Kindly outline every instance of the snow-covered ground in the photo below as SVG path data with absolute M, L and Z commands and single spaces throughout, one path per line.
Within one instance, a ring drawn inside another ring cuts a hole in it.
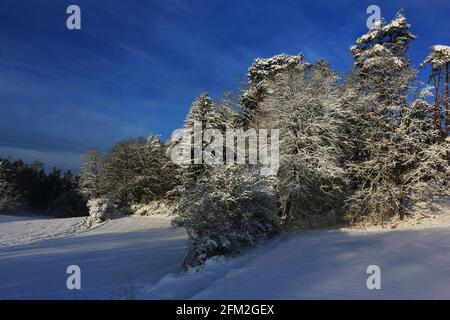
M 359 299 L 385 299 L 450 298 L 450 215 L 443 215 L 437 218 L 426 220 L 420 225 L 392 230 L 356 230 L 348 229 L 311 231 L 285 234 L 237 257 L 212 259 L 201 269 L 181 272 L 180 267 L 186 248 L 186 233 L 181 229 L 169 229 L 169 218 L 164 216 L 142 217 L 128 217 L 110 221 L 85 232 L 76 226 L 80 224 L 79 218 L 70 219 L 75 227 L 60 227 L 61 232 L 56 232 L 47 225 L 50 235 L 46 236 L 44 231 L 34 230 L 41 222 L 28 219 L 21 221 L 31 234 L 41 234 L 41 238 L 60 237 L 35 243 L 0 247 L 0 299 L 56 298 L 71 299 L 97 298 L 188 299 L 312 299 L 316 298 Z M 82 290 L 70 291 L 66 288 L 66 267 L 72 264 L 80 265 L 82 274 Z M 378 265 L 381 269 L 381 290 L 368 290 L 366 284 L 367 277 L 366 270 L 369 265 Z M 28 237 L 20 233 L 20 221 L 0 215 L 0 231 L 8 230 L 10 236 Z M 3 235 L 2 244 L 18 243 Z M 63 230 L 78 230 L 79 234 L 71 235 Z M 53 219 L 47 223 L 61 224 L 60 219 Z
M 23 239 L 30 239 L 34 234 L 48 240 L 16 246 L 5 246 L 0 249 L 0 299 L 108 299 L 131 298 L 146 284 L 155 282 L 168 273 L 179 272 L 186 246 L 186 236 L 184 230 L 179 229 L 175 230 L 169 227 L 169 218 L 163 216 L 141 217 L 126 217 L 109 221 L 90 230 L 69 236 L 66 232 L 56 233 L 52 226 L 61 230 L 77 230 L 83 218 L 59 219 L 47 219 L 46 224 L 42 225 L 42 219 L 19 219 L 0 215 L 0 232 L 6 231 L 12 239 L 8 239 L 2 233 L 2 243 L 16 244 Z M 81 269 L 81 290 L 68 290 L 66 286 L 66 270 L 69 265 L 78 265 Z M 64 228 L 64 220 L 67 220 Z M 72 222 L 73 228 L 69 227 Z
M 86 217 L 82 217 L 58 219 L 48 217 L 32 216 L 10 216 L 0 215 L 0 248 L 37 242 L 48 239 L 63 237 L 82 232 L 87 230 Z
M 182 275 L 169 275 L 162 279 L 155 285 L 150 285 L 144 290 L 143 297 L 154 299 L 162 298 L 207 299 L 423 299 L 436 298 L 441 299 L 450 299 L 450 228 L 445 228 L 402 231 L 374 232 L 315 231 L 298 234 L 289 234 L 235 259 L 219 259 L 209 261 L 202 271 L 189 273 Z M 378 265 L 381 269 L 381 290 L 369 290 L 366 285 L 367 277 L 366 270 L 369 265 Z
M 372 226 L 366 229 L 350 229 L 307 231 L 285 234 L 275 240 L 270 241 L 238 257 L 212 259 L 200 270 L 191 270 L 183 274 L 169 274 L 155 284 L 149 284 L 141 293 L 141 298 L 154 299 L 338 299 L 450 299 L 450 202 L 436 203 L 439 215 L 431 215 L 428 211 L 421 209 L 422 215 L 418 218 L 392 224 L 390 230 Z M 381 290 L 368 290 L 367 285 L 367 266 L 378 265 L 381 271 Z

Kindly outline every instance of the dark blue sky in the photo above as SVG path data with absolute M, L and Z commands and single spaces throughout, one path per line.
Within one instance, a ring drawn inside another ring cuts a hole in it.
M 366 32 L 367 5 L 378 4 L 386 20 L 393 18 L 398 8 L 403 7 L 414 32 L 418 37 L 410 51 L 410 56 L 416 65 L 427 55 L 431 44 L 449 44 L 450 4 L 449 0 L 423 1 L 315 1 L 177 0 L 141 1 L 135 0 L 41 0 L 37 1 L 15 0 L 2 0 L 0 4 L 0 156 L 20 157 L 28 161 L 39 159 L 49 166 L 57 165 L 66 168 L 78 168 L 79 154 L 87 148 L 95 146 L 105 151 L 115 142 L 123 138 L 160 134 L 166 139 L 173 130 L 181 126 L 192 101 L 200 92 L 208 92 L 218 99 L 222 92 L 238 89 L 238 78 L 243 78 L 248 67 L 256 57 L 268 57 L 279 53 L 296 54 L 302 51 L 311 63 L 320 58 L 326 59 L 341 73 L 351 69 L 353 59 L 348 49 L 360 35 Z M 82 30 L 70 31 L 66 28 L 66 7 L 71 4 L 80 5 L 82 14 Z

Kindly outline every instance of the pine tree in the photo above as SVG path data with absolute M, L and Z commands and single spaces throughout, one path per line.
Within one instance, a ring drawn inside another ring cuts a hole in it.
M 354 59 L 354 72 L 363 92 L 374 93 L 379 111 L 386 114 L 394 112 L 400 114 L 406 103 L 406 94 L 411 82 L 415 76 L 415 72 L 410 67 L 410 62 L 406 55 L 410 42 L 416 38 L 409 30 L 411 26 L 407 23 L 406 19 L 400 10 L 390 23 L 386 24 L 382 21 L 374 26 L 369 32 L 357 39 L 356 44 L 351 49 Z
M 383 20 L 367 33 L 358 39 L 356 45 L 351 48 L 355 60 L 353 76 L 348 78 L 346 89 L 349 96 L 355 93 L 356 97 L 350 107 L 350 131 L 354 133 L 352 141 L 355 147 L 354 153 L 348 164 L 348 172 L 356 186 L 356 191 L 347 199 L 348 209 L 347 214 L 352 222 L 368 216 L 377 222 L 384 223 L 385 219 L 400 213 L 403 191 L 399 186 L 400 173 L 399 162 L 395 161 L 399 151 L 398 142 L 399 138 L 397 129 L 401 122 L 402 113 L 406 106 L 406 95 L 414 74 L 410 68 L 406 53 L 410 40 L 416 38 L 409 31 L 410 26 L 400 11 L 394 20 L 385 25 Z
M 431 48 L 431 52 L 421 65 L 423 66 L 429 64 L 431 67 L 430 81 L 433 81 L 434 91 L 434 108 L 433 112 L 435 128 L 442 133 L 442 138 L 444 139 L 448 137 L 450 128 L 450 111 L 449 88 L 449 75 L 450 53 L 450 46 L 436 45 Z
M 300 53 L 295 56 L 291 56 L 284 54 L 277 55 L 270 58 L 257 58 L 247 71 L 248 81 L 240 99 L 240 103 L 243 111 L 242 114 L 240 124 L 244 129 L 260 127 L 259 122 L 260 110 L 259 106 L 266 94 L 271 92 L 271 89 L 268 83 L 273 80 L 276 75 L 280 73 L 296 70 L 299 72 L 308 65 L 304 61 L 304 57 L 303 53 Z
M 0 159 L 0 212 L 13 212 L 20 204 L 20 195 L 16 187 L 15 182 L 15 177 L 13 168 L 11 164 L 8 160 L 4 159 Z
M 12 162 L 4 159 L 0 159 L 0 212 L 13 212 L 19 208 L 35 214 L 46 215 L 52 215 L 62 217 L 81 216 L 87 214 L 86 202 L 78 190 L 78 179 L 69 171 L 62 173 L 61 169 L 55 168 L 48 174 L 45 173 L 43 164 L 39 162 L 35 162 L 31 165 L 27 164 L 20 160 Z
M 350 117 L 348 122 L 354 150 L 347 163 L 348 173 L 354 187 L 354 192 L 347 199 L 347 215 L 351 222 L 355 222 L 368 219 L 381 224 L 393 217 L 403 218 L 414 201 L 423 196 L 423 189 L 417 187 L 421 183 L 430 183 L 429 190 L 446 189 L 441 183 L 433 184 L 447 175 L 442 165 L 442 158 L 426 156 L 433 147 L 435 131 L 429 124 L 428 106 L 422 98 L 409 105 L 406 99 L 416 72 L 411 67 L 406 54 L 410 41 L 415 38 L 409 31 L 410 26 L 402 14 L 398 13 L 395 19 L 387 25 L 382 24 L 357 40 L 357 45 L 351 48 L 355 59 L 354 75 L 347 79 L 344 95 Z M 432 168 L 436 176 L 432 179 L 428 176 L 421 174 L 425 167 Z M 427 163 L 425 159 L 432 160 L 432 163 Z
M 184 146 L 185 150 L 190 151 L 190 162 L 181 168 L 182 180 L 186 182 L 197 179 L 208 167 L 204 162 L 203 155 L 203 151 L 205 148 L 211 141 L 206 141 L 204 134 L 207 129 L 216 129 L 222 132 L 226 129 L 218 107 L 209 96 L 206 92 L 197 97 L 191 106 L 190 110 L 186 119 L 184 128 L 186 133 L 190 138 L 189 144 Z M 222 150 L 216 150 L 216 152 L 220 152 Z M 178 143 L 184 143 L 183 141 Z

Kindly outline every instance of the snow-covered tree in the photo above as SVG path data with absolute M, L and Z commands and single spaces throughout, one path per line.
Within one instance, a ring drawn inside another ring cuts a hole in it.
M 364 91 L 374 94 L 377 100 L 377 107 L 380 112 L 389 113 L 395 112 L 400 115 L 406 103 L 406 95 L 410 84 L 415 76 L 415 72 L 410 67 L 410 62 L 406 55 L 410 41 L 416 38 L 409 30 L 411 26 L 407 23 L 406 19 L 400 10 L 394 19 L 386 25 L 383 20 L 373 26 L 369 32 L 357 39 L 356 44 L 350 48 L 354 58 L 354 73 L 358 78 L 359 84 Z
M 277 55 L 270 58 L 257 58 L 249 69 L 247 74 L 250 83 L 257 84 L 262 82 L 265 80 L 270 80 L 274 76 L 282 71 L 294 68 L 295 69 L 302 61 L 304 57 L 303 52 L 295 56 L 291 56 L 284 54 Z
M 383 46 L 393 54 L 401 59 L 405 56 L 408 49 L 410 41 L 417 38 L 409 30 L 412 26 L 407 22 L 402 10 L 398 10 L 396 16 L 390 23 L 386 24 L 384 19 L 382 19 L 373 24 L 372 28 L 364 35 L 357 39 L 357 44 L 351 48 L 351 50 L 355 56 L 356 63 L 358 63 L 358 56 L 368 50 L 374 48 L 377 44 Z
M 411 104 L 404 116 L 402 123 L 399 129 L 402 139 L 401 148 L 399 153 L 402 157 L 401 162 L 405 168 L 401 183 L 405 186 L 406 202 L 413 203 L 419 201 L 425 201 L 431 199 L 433 195 L 450 195 L 450 144 L 443 141 L 434 142 L 435 132 L 434 121 L 430 115 L 434 106 L 427 103 L 424 96 L 421 96 Z
M 99 196 L 100 188 L 100 181 L 103 158 L 103 156 L 98 149 L 88 149 L 81 157 L 81 161 L 79 174 L 80 178 L 80 190 L 83 195 L 89 199 L 95 198 Z
M 187 117 L 185 121 L 185 128 L 190 132 L 194 130 L 194 122 L 201 122 L 204 129 L 214 128 L 218 128 L 221 123 L 218 112 L 217 107 L 213 100 L 209 97 L 208 93 L 203 93 L 197 97 L 191 106 L 190 110 Z
M 398 138 L 396 130 L 401 121 L 401 114 L 406 105 L 406 94 L 412 78 L 408 61 L 405 50 L 408 46 L 408 41 L 415 38 L 408 31 L 409 27 L 402 14 L 398 13 L 396 19 L 386 26 L 383 21 L 357 40 L 357 44 L 351 48 L 355 60 L 353 76 L 348 78 L 344 94 L 347 98 L 350 115 L 349 119 L 350 131 L 354 134 L 350 137 L 354 146 L 353 154 L 347 163 L 349 174 L 356 188 L 354 193 L 347 200 L 347 214 L 351 221 L 361 220 L 368 217 L 378 223 L 399 213 L 401 197 L 397 189 L 399 174 L 396 170 L 398 162 L 394 159 L 397 154 Z M 401 35 L 399 45 L 395 44 L 397 37 L 387 36 L 387 31 L 391 31 L 391 26 L 402 26 L 401 30 L 395 29 Z M 391 50 L 399 47 L 403 50 Z
M 246 87 L 241 96 L 240 101 L 243 110 L 241 118 L 241 125 L 245 128 L 258 128 L 258 121 L 257 119 L 259 111 L 258 106 L 268 92 L 270 92 L 270 88 L 268 84 L 277 74 L 291 70 L 297 70 L 301 71 L 305 65 L 303 52 L 298 54 L 299 55 L 292 56 L 284 54 L 277 55 L 270 58 L 257 58 L 249 68 L 247 74 L 248 80 Z
M 416 200 L 424 195 L 424 185 L 429 184 L 428 191 L 445 191 L 449 186 L 442 183 L 448 173 L 443 164 L 445 160 L 440 152 L 432 156 L 430 152 L 436 148 L 434 144 L 436 132 L 430 119 L 430 107 L 425 101 L 423 95 L 411 104 L 407 103 L 407 96 L 416 73 L 410 66 L 406 53 L 409 43 L 414 37 L 409 31 L 410 26 L 402 14 L 398 13 L 395 19 L 390 23 L 377 29 L 373 29 L 367 34 L 357 40 L 357 45 L 351 48 L 355 59 L 354 75 L 348 78 L 343 95 L 349 114 L 348 124 L 351 132 L 350 139 L 354 146 L 353 153 L 347 162 L 347 170 L 353 186 L 353 193 L 346 199 L 348 219 L 353 222 L 369 219 L 373 222 L 382 223 L 395 216 L 403 217 L 407 212 L 408 207 Z M 425 174 L 426 170 L 433 175 Z
M 450 46 L 436 45 L 431 48 L 431 54 L 426 58 L 422 64 L 422 66 L 428 64 L 431 66 L 431 70 L 430 79 L 433 83 L 434 89 L 434 108 L 433 112 L 435 125 L 439 130 L 442 128 L 442 135 L 444 139 L 449 136 L 450 124 L 450 111 L 449 88 L 449 75 L 450 53 Z
M 196 141 L 201 153 L 210 142 L 205 136 L 205 130 L 214 128 L 224 135 L 226 129 L 233 129 L 238 123 L 238 108 L 235 99 L 232 95 L 227 95 L 217 104 L 206 94 L 202 94 L 193 103 L 185 123 L 185 129 L 191 140 L 187 148 L 191 153 L 191 163 L 181 166 L 183 181 L 180 192 L 181 196 L 175 211 L 174 225 L 183 226 L 188 230 L 190 245 L 189 251 L 184 262 L 185 267 L 199 265 L 211 256 L 233 254 L 261 239 L 267 238 L 277 233 L 276 201 L 275 190 L 266 178 L 260 176 L 258 167 L 245 165 L 229 166 L 224 163 L 226 157 L 222 157 L 223 162 L 216 165 L 210 165 L 203 162 L 194 163 L 195 156 L 194 143 L 194 133 L 199 134 L 200 141 Z M 225 147 L 218 152 L 223 152 Z
M 5 211 L 12 212 L 18 209 L 25 209 L 36 214 L 52 215 L 60 217 L 82 216 L 87 214 L 86 204 L 83 197 L 80 193 L 78 187 L 78 178 L 69 171 L 63 172 L 59 169 L 55 168 L 48 174 L 44 172 L 42 163 L 38 162 L 29 165 L 20 160 L 12 162 L 6 159 L 0 159 L 0 212 Z
M 305 64 L 300 68 L 293 68 L 281 71 L 265 84 L 269 89 L 264 98 L 259 104 L 257 117 L 258 125 L 263 128 L 276 128 L 280 130 L 280 169 L 278 173 L 279 196 L 284 219 L 288 222 L 315 223 L 334 223 L 341 213 L 345 191 L 345 174 L 342 163 L 345 155 L 347 137 L 344 126 L 345 114 L 340 103 L 340 89 L 337 75 L 324 61 L 320 61 L 313 65 Z
M 240 96 L 234 93 L 230 92 L 226 92 L 221 100 L 217 103 L 220 122 L 220 129 L 223 131 L 227 129 L 234 129 L 240 126 L 241 122 L 240 117 L 242 109 L 240 102 Z
M 204 134 L 207 129 L 216 129 L 221 131 L 225 131 L 225 122 L 222 116 L 221 111 L 207 93 L 200 94 L 192 104 L 184 125 L 185 133 L 191 138 L 188 144 L 184 146 L 185 150 L 190 150 L 190 162 L 181 166 L 182 180 L 185 182 L 191 179 L 195 179 L 205 171 L 208 167 L 203 160 L 203 151 L 205 148 L 211 141 L 206 141 Z M 184 139 L 175 143 L 185 143 Z
M 178 184 L 177 171 L 174 165 L 166 154 L 166 146 L 161 141 L 159 136 L 151 136 L 147 139 L 140 138 L 122 141 L 113 146 L 104 159 L 102 168 L 100 185 L 101 187 L 100 196 L 110 200 L 118 207 L 129 207 L 134 204 L 139 203 L 143 203 L 164 198 L 167 192 L 171 190 Z
M 14 179 L 16 179 L 15 175 L 14 170 L 11 164 L 8 160 L 0 159 L 0 212 L 11 212 L 15 210 L 20 204 L 20 195 L 16 187 Z

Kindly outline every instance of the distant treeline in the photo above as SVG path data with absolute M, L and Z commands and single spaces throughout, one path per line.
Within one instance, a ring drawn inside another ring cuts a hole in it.
M 61 169 L 55 168 L 47 174 L 44 170 L 44 166 L 41 162 L 36 162 L 32 164 L 27 164 L 20 160 L 14 161 L 2 158 L 0 158 L 0 213 L 30 213 L 44 215 L 50 215 L 60 217 L 68 217 L 88 215 L 88 211 L 85 198 L 80 194 L 78 187 L 78 177 L 69 170 L 64 172 Z

